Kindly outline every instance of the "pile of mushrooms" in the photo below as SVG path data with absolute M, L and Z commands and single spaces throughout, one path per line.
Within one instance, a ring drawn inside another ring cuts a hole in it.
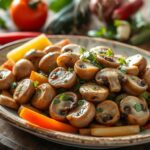
M 149 119 L 150 114 L 147 102 L 142 96 L 143 93 L 150 91 L 150 67 L 147 66 L 147 61 L 142 55 L 138 54 L 126 58 L 121 55 L 115 55 L 111 48 L 103 46 L 97 46 L 88 50 L 81 46 L 76 44 L 69 44 L 67 45 L 64 46 L 54 45 L 46 47 L 43 51 L 34 49 L 32 49 L 25 54 L 23 58 L 17 61 L 14 65 L 12 71 L 5 69 L 0 70 L 0 88 L 1 92 L 0 97 L 0 104 L 16 110 L 21 106 L 31 104 L 30 108 L 37 109 L 43 112 L 43 113 L 48 112 L 49 117 L 62 122 L 67 122 L 76 127 L 81 128 L 89 126 L 93 121 L 106 126 L 114 126 L 116 125 L 124 119 L 122 123 L 143 126 Z M 30 77 L 32 71 L 36 71 L 38 73 L 43 75 L 47 78 L 47 82 L 35 84 L 36 81 L 31 80 Z M 116 94 L 115 99 L 111 98 L 110 94 Z

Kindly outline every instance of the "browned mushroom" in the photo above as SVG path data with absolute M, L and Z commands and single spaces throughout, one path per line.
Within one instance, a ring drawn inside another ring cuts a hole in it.
M 0 95 L 0 105 L 2 105 L 16 110 L 20 107 L 19 106 L 9 93 L 7 91 L 3 91 Z
M 19 80 L 20 80 L 26 77 L 29 77 L 31 73 L 31 71 L 35 70 L 34 66 L 33 65 L 29 60 L 25 59 L 20 59 L 20 60 L 16 62 L 13 68 L 13 73 L 18 81 Z
M 124 74 L 120 71 L 116 69 L 110 68 L 106 68 L 101 70 L 96 74 L 96 77 L 95 78 L 97 83 L 101 85 L 104 85 L 109 86 L 111 92 L 119 92 L 121 89 L 121 83 L 124 83 L 126 81 L 126 77 L 125 74 Z
M 129 76 L 128 74 L 127 79 L 127 80 L 123 85 L 124 90 L 128 93 L 137 96 L 135 95 L 140 95 L 142 93 L 147 90 L 148 86 L 144 80 L 139 78 L 140 77 L 134 76 Z
M 51 45 L 49 46 L 48 46 L 42 51 L 46 53 L 53 52 L 60 52 L 61 51 L 61 47 L 56 45 Z
M 82 79 L 89 80 L 94 78 L 96 73 L 99 71 L 99 68 L 95 66 L 89 62 L 81 61 L 83 60 L 79 60 L 75 63 L 74 68 L 74 69 L 78 76 Z
M 50 52 L 43 57 L 40 61 L 39 64 L 39 68 L 46 73 L 48 73 L 52 71 L 57 65 L 56 61 L 58 56 L 60 55 L 60 52 L 56 51 L 57 52 Z
M 78 106 L 72 110 L 71 110 L 67 116 L 67 120 L 69 120 L 70 124 L 71 124 L 76 127 L 80 127 L 79 128 L 88 126 L 93 120 L 95 115 L 95 106 L 91 103 L 85 100 L 79 100 L 78 102 Z
M 47 83 L 42 83 L 44 84 L 39 85 L 36 90 L 36 92 L 32 99 L 32 105 L 37 108 L 41 110 L 45 110 L 48 109 L 49 106 L 52 100 L 56 94 L 55 90 L 54 90 L 52 86 Z
M 29 51 L 25 54 L 24 58 L 30 60 L 33 64 L 36 70 L 37 69 L 39 68 L 39 62 L 40 60 L 46 53 L 40 50 L 35 50 L 33 49 Z
M 120 114 L 118 106 L 116 103 L 110 100 L 107 100 L 103 102 L 98 104 L 96 108 L 96 118 L 97 122 L 101 123 L 99 124 L 109 125 L 113 125 L 118 122 L 118 121 L 120 118 Z
M 136 54 L 136 55 L 131 56 L 126 59 L 127 64 L 130 66 L 137 66 L 140 72 L 141 72 L 146 68 L 147 64 L 147 62 L 145 58 L 140 54 Z
M 9 89 L 11 85 L 14 81 L 15 79 L 11 71 L 7 70 L 0 70 L 0 90 L 4 90 Z
M 89 101 L 94 102 L 99 102 L 104 101 L 107 97 L 109 93 L 109 91 L 106 87 L 98 85 L 95 83 L 86 83 L 82 85 L 79 90 L 83 98 Z
M 20 81 L 16 89 L 15 90 L 13 97 L 14 100 L 20 104 L 24 104 L 28 102 L 34 93 L 35 90 L 34 85 L 32 80 L 28 79 L 22 79 L 24 80 Z
M 137 97 L 133 96 L 128 96 L 124 98 L 123 98 L 120 103 L 120 109 L 121 113 L 125 115 L 127 117 L 125 117 L 128 123 L 129 124 L 133 124 L 142 126 L 143 125 L 148 121 L 149 117 L 149 110 L 147 104 L 144 99 L 141 99 Z
M 55 68 L 50 74 L 49 77 L 48 81 L 49 79 L 49 82 L 53 87 L 58 88 L 71 88 L 76 82 L 76 75 L 74 71 L 73 72 L 69 71 L 68 72 L 65 68 L 61 67 L 59 67 Z
M 77 95 L 75 93 L 71 92 L 67 92 L 60 94 L 55 97 L 52 102 L 50 106 L 49 111 L 50 116 L 56 120 L 62 121 L 66 121 L 66 117 L 71 109 L 72 109 L 76 106 L 77 100 Z
M 67 69 L 68 68 L 73 68 L 74 66 L 74 65 L 79 58 L 79 56 L 74 53 L 70 52 L 64 52 L 66 53 L 62 53 L 57 59 L 57 64 L 59 67 L 63 67 Z

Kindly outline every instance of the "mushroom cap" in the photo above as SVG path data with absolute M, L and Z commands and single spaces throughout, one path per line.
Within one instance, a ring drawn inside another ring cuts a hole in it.
M 7 70 L 0 70 L 0 90 L 4 90 L 9 89 L 11 85 L 14 81 L 15 80 L 14 76 L 11 71 Z
M 45 110 L 48 109 L 50 104 L 52 100 L 56 94 L 56 93 L 53 87 L 47 83 L 42 83 L 44 84 L 39 85 L 36 90 L 36 92 L 32 99 L 32 105 L 37 108 L 41 110 Z
M 58 67 L 54 69 L 50 74 L 48 80 L 51 85 L 56 88 L 70 88 L 76 83 L 76 79 L 77 79 L 76 75 L 74 71 L 72 72 L 66 70 L 66 69 L 62 67 Z
M 54 52 L 50 52 L 43 57 L 42 58 L 39 63 L 39 67 L 43 72 L 48 73 L 56 67 L 57 65 L 56 61 L 58 57 L 60 54 L 60 52 L 56 51 Z
M 32 80 L 28 79 L 23 79 L 23 80 L 19 82 L 18 86 L 17 86 L 13 95 L 13 98 L 16 102 L 20 104 L 24 104 L 28 102 L 34 93 L 35 90 L 34 85 Z
M 75 93 L 71 92 L 64 92 L 66 93 L 62 93 L 56 96 L 53 100 L 49 108 L 49 113 L 51 117 L 57 120 L 62 121 L 66 121 L 66 117 L 68 114 L 70 110 L 74 108 L 77 102 L 77 95 Z
M 140 77 L 134 76 L 129 76 L 128 74 L 127 79 L 127 80 L 123 85 L 124 90 L 128 93 L 137 96 L 135 95 L 140 95 L 142 93 L 147 90 L 148 86 L 144 80 L 139 78 Z
M 76 62 L 74 66 L 74 69 L 78 76 L 82 79 L 89 80 L 94 78 L 96 74 L 99 70 L 100 69 L 89 62 L 81 61 L 83 60 L 80 60 L 76 61 Z
M 126 116 L 126 118 L 129 124 L 134 124 L 138 125 L 137 124 L 141 126 L 145 124 L 148 121 L 149 117 L 149 111 L 146 101 L 143 99 L 137 98 L 139 97 L 132 96 L 128 96 L 124 98 L 123 98 L 120 103 L 120 109 L 121 113 L 125 114 Z
M 131 56 L 126 59 L 127 64 L 130 66 L 137 66 L 139 68 L 139 72 L 141 72 L 146 68 L 147 64 L 147 62 L 145 58 L 140 54 L 136 54 L 136 55 Z
M 98 104 L 96 108 L 96 115 L 95 117 L 97 121 L 98 122 L 105 125 L 113 125 L 118 122 L 118 121 L 120 118 L 120 112 L 117 104 L 114 102 L 110 100 L 105 100 L 105 101 Z
M 17 80 L 21 80 L 22 79 L 30 76 L 31 72 L 31 71 L 35 70 L 35 69 L 32 63 L 30 63 L 32 62 L 26 59 L 20 59 L 20 60 L 16 62 L 13 68 L 13 71 L 12 71 Z
M 122 72 L 117 69 L 111 68 L 105 68 L 101 70 L 97 73 L 95 78 L 97 83 L 101 85 L 104 85 L 109 86 L 111 92 L 119 92 L 121 89 L 121 83 L 122 83 L 126 81 L 126 75 L 122 73 Z
M 82 85 L 81 86 L 79 90 L 83 98 L 87 100 L 87 101 L 96 102 L 100 102 L 106 100 L 107 96 L 108 98 L 109 92 L 108 88 L 107 88 L 103 86 L 98 85 L 95 83 L 86 83 Z
M 95 113 L 95 108 L 94 104 L 91 103 L 85 100 L 81 100 L 79 101 L 78 102 L 78 106 L 72 110 L 71 110 L 67 116 L 67 120 L 69 120 L 70 124 L 74 125 L 73 126 L 81 128 L 84 127 L 88 126 L 93 119 L 94 119 Z

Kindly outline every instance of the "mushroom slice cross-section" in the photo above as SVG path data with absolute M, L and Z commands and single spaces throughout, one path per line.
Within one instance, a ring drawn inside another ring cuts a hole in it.
M 127 76 L 127 80 L 123 85 L 124 90 L 128 93 L 137 96 L 135 95 L 140 95 L 142 93 L 147 90 L 148 86 L 146 82 L 142 79 L 138 78 L 140 77 L 134 76 Z
M 62 121 L 66 121 L 66 117 L 71 109 L 72 109 L 76 106 L 77 102 L 77 95 L 75 93 L 71 92 L 64 92 L 66 93 L 62 93 L 56 96 L 53 100 L 49 108 L 49 113 L 51 117 L 57 120 Z
M 95 107 L 93 103 L 92 105 L 92 103 L 85 100 L 79 100 L 78 102 L 78 106 L 72 110 L 71 110 L 67 116 L 67 119 L 70 123 L 71 124 L 76 127 L 79 127 L 80 128 L 88 126 L 93 120 L 95 115 Z
M 36 90 L 35 94 L 32 99 L 32 105 L 37 108 L 41 110 L 45 110 L 48 109 L 49 106 L 52 100 L 56 94 L 55 90 L 54 89 L 51 85 L 47 83 L 42 83 L 44 84 L 39 85 Z
M 111 92 L 119 92 L 121 89 L 121 83 L 125 82 L 126 80 L 126 75 L 117 69 L 111 68 L 107 68 L 100 70 L 96 75 L 96 77 L 95 78 L 97 83 L 101 85 L 104 85 L 109 86 Z
M 48 80 L 51 85 L 56 88 L 70 88 L 76 83 L 76 79 L 77 79 L 76 75 L 74 71 L 68 71 L 64 68 L 62 67 L 58 67 L 54 69 L 50 74 Z
M 11 85 L 14 81 L 15 80 L 14 76 L 11 71 L 7 70 L 0 70 L 0 90 L 4 90 L 9 89 Z
M 86 83 L 82 85 L 81 86 L 79 90 L 83 98 L 87 100 L 88 101 L 95 102 L 99 102 L 104 101 L 107 97 L 109 93 L 109 92 L 108 88 L 107 88 L 103 86 L 98 85 L 95 83 Z
M 149 117 L 149 110 L 147 104 L 144 99 L 141 99 L 137 97 L 133 96 L 128 96 L 124 98 L 123 98 L 120 103 L 120 109 L 121 113 L 125 115 L 127 117 L 125 117 L 128 123 L 129 124 L 133 124 L 142 126 L 143 125 L 148 121 Z
M 82 79 L 89 80 L 94 78 L 96 73 L 99 71 L 99 68 L 93 65 L 92 63 L 80 60 L 79 60 L 75 63 L 74 68 L 74 69 L 78 76 Z
M 96 117 L 95 115 L 97 122 L 99 122 L 100 124 L 109 125 L 113 125 L 118 122 L 118 121 L 120 118 L 120 114 L 118 106 L 116 103 L 110 100 L 107 100 L 103 102 L 98 104 L 96 108 Z

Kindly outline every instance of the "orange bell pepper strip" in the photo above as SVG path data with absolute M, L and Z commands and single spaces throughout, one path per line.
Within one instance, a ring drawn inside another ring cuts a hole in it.
M 1 65 L 1 69 L 7 69 L 11 71 L 12 71 L 14 64 L 15 64 L 14 61 L 10 60 L 8 60 Z
M 77 128 L 74 127 L 68 124 L 60 122 L 48 117 L 41 114 L 25 107 L 23 108 L 22 108 L 19 114 L 20 117 L 28 121 L 33 124 L 38 125 L 40 127 L 53 130 L 64 132 L 75 133 L 77 132 Z
M 49 82 L 48 81 L 47 77 L 46 77 L 43 75 L 34 71 L 32 71 L 30 75 L 30 79 L 34 81 L 38 81 L 39 84 L 45 83 Z
M 58 46 L 63 47 L 69 44 L 71 44 L 71 41 L 69 39 L 66 39 L 62 40 L 54 45 Z

